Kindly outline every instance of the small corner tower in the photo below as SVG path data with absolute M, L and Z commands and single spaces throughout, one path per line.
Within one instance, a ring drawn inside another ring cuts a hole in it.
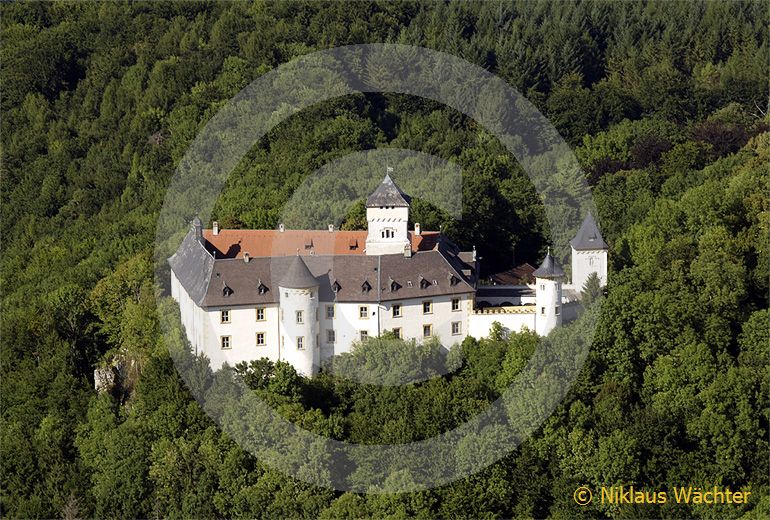
M 411 247 L 407 230 L 411 198 L 399 189 L 388 173 L 375 191 L 366 200 L 366 211 L 368 227 L 368 233 L 366 241 L 366 255 L 404 254 L 405 250 Z
M 586 216 L 576 236 L 570 241 L 571 249 L 572 284 L 578 292 L 582 290 L 585 283 L 591 273 L 596 272 L 603 287 L 607 282 L 608 246 L 602 236 L 594 218 L 589 211 Z
M 298 254 L 289 263 L 283 277 L 279 283 L 280 318 L 279 323 L 281 359 L 291 363 L 302 375 L 311 376 L 315 374 L 320 363 L 320 351 L 317 344 L 318 325 L 317 318 L 319 283 Z
M 535 330 L 538 335 L 544 336 L 562 323 L 562 314 L 561 310 L 562 300 L 562 280 L 564 273 L 560 265 L 551 255 L 549 250 L 541 265 L 532 273 L 535 277 L 536 285 L 536 305 Z

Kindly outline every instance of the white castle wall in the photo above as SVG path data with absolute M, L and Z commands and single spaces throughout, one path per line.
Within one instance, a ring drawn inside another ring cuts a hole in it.
M 526 328 L 530 330 L 535 330 L 535 314 L 532 312 L 506 312 L 505 308 L 490 308 L 473 312 L 469 317 L 469 335 L 477 339 L 488 337 L 494 321 L 500 323 L 505 330 L 512 332 L 519 332 Z
M 592 272 L 596 272 L 603 287 L 607 282 L 607 272 L 608 256 L 606 250 L 576 250 L 572 248 L 571 260 L 572 270 L 572 284 L 576 287 L 578 291 L 582 290 L 586 280 Z
M 212 369 L 216 370 L 226 363 L 232 367 L 242 361 L 249 361 L 265 357 L 274 360 L 279 359 L 279 335 L 278 320 L 279 310 L 277 304 L 263 305 L 265 320 L 257 321 L 256 306 L 247 306 L 212 308 L 206 314 L 211 339 L 207 342 L 202 350 L 210 360 Z M 221 323 L 221 310 L 228 310 L 230 315 L 230 323 Z M 257 346 L 257 332 L 265 333 L 265 346 Z M 221 340 L 223 336 L 230 336 L 230 348 L 225 349 L 221 347 Z

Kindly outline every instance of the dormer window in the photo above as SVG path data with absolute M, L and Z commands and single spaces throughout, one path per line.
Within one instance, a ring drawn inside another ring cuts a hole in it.
M 335 280 L 332 285 L 332 290 L 335 294 L 339 292 L 341 289 L 341 287 L 339 283 Z
M 450 285 L 450 286 L 454 286 L 458 284 L 460 280 L 454 274 L 450 274 L 448 277 Z
M 402 287 L 402 286 L 391 277 L 389 277 L 389 282 L 390 290 L 391 292 L 395 292 Z
M 430 287 L 431 283 L 427 280 L 421 276 L 419 281 L 421 290 L 422 289 L 425 289 L 429 287 Z
M 356 250 L 358 247 L 358 243 L 357 239 L 353 238 L 352 237 L 349 241 L 349 249 L 352 250 Z
M 260 280 L 258 282 L 257 291 L 258 289 L 258 294 L 263 295 L 267 293 L 268 289 L 266 285 Z
M 228 297 L 234 293 L 233 289 L 231 288 L 223 282 L 223 287 L 222 289 L 223 297 Z
M 367 293 L 368 293 L 372 288 L 369 282 L 365 280 L 362 285 L 362 292 Z

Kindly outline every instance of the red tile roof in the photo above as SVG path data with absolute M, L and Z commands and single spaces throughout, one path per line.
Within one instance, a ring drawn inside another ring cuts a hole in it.
M 336 230 L 332 232 L 325 230 L 254 230 L 220 229 L 218 235 L 214 235 L 211 229 L 203 230 L 203 236 L 216 251 L 217 258 L 242 258 L 244 253 L 248 253 L 252 258 L 299 255 L 363 255 L 366 243 L 367 231 L 350 231 Z M 433 250 L 437 247 L 439 232 L 423 231 L 420 236 L 409 232 L 413 252 Z

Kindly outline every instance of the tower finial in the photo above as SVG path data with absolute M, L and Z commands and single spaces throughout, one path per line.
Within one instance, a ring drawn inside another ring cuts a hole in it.
M 548 246 L 547 249 L 547 256 L 550 255 L 550 246 Z

